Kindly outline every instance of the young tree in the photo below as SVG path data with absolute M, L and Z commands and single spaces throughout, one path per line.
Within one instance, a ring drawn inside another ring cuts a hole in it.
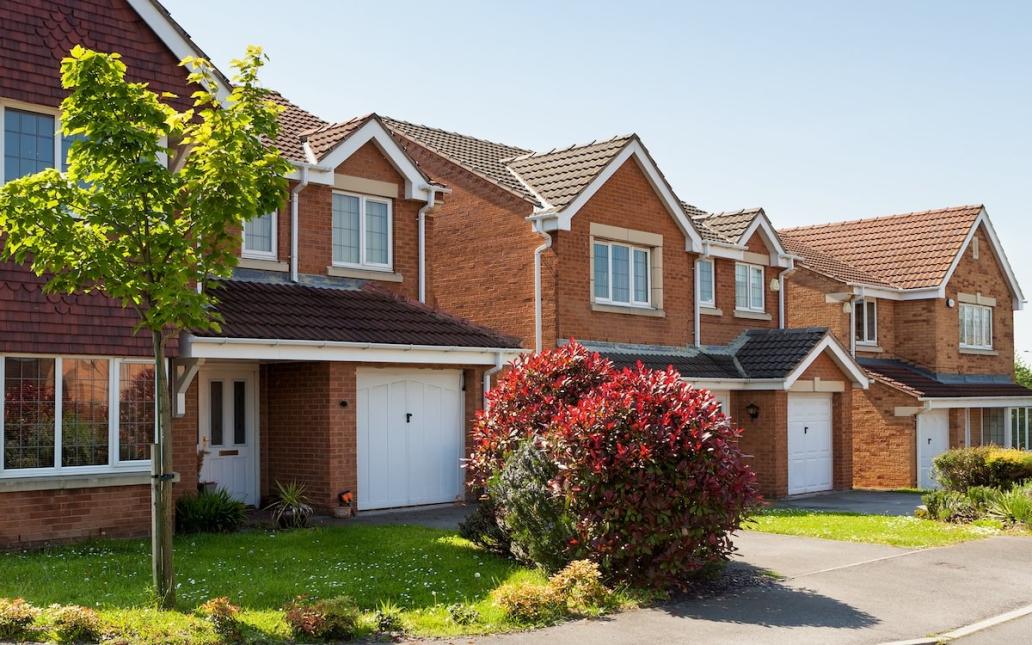
M 218 99 L 211 63 L 199 58 L 183 59 L 196 88 L 193 108 L 180 113 L 143 83 L 127 83 L 120 55 L 94 52 L 77 46 L 61 64 L 62 85 L 70 92 L 61 106 L 63 132 L 75 140 L 68 154 L 67 173 L 51 168 L 0 186 L 0 235 L 4 236 L 0 257 L 30 264 L 36 275 L 46 275 L 46 292 L 100 292 L 135 310 L 139 316 L 138 331 L 150 331 L 153 345 L 158 406 L 157 471 L 154 481 L 153 571 L 156 591 L 162 607 L 174 606 L 171 399 L 165 358 L 167 343 L 184 330 L 218 328 L 208 288 L 213 279 L 228 278 L 236 262 L 240 228 L 245 221 L 280 207 L 285 202 L 289 164 L 263 142 L 276 134 L 278 108 L 265 98 L 256 76 L 266 57 L 258 47 L 249 47 L 243 59 L 234 61 L 233 89 L 225 102 Z

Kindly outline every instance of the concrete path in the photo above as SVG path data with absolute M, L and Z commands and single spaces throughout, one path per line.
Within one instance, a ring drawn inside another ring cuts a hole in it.
M 741 553 L 733 566 L 770 569 L 787 577 L 782 581 L 749 587 L 718 597 L 678 601 L 652 608 L 626 612 L 600 620 L 579 621 L 535 632 L 455 641 L 505 645 L 517 643 L 575 643 L 612 645 L 652 642 L 699 643 L 847 643 L 872 644 L 917 638 L 944 632 L 1032 603 L 1032 538 L 996 537 L 949 547 L 914 551 L 904 549 L 747 532 L 739 537 Z M 997 627 L 1001 630 L 1022 629 L 1027 623 Z
M 1032 615 L 1006 622 L 996 626 L 966 637 L 960 638 L 950 642 L 956 645 L 992 645 L 1011 644 L 1015 645 L 1032 643 Z
M 369 511 L 358 514 L 355 518 L 348 520 L 336 520 L 332 518 L 324 518 L 324 524 L 351 523 L 382 525 L 414 525 L 447 530 L 456 530 L 459 524 L 473 509 L 474 505 L 458 504 L 443 504 L 437 505 L 397 510 Z
M 913 515 L 914 511 L 921 503 L 920 494 L 882 491 L 851 490 L 794 497 L 780 500 L 775 503 L 776 507 L 785 508 L 812 509 L 830 511 L 840 511 L 881 515 Z

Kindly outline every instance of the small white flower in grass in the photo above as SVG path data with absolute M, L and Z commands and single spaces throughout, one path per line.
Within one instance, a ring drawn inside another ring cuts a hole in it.
M 480 572 L 475 572 L 474 575 L 475 578 L 480 578 L 481 576 Z

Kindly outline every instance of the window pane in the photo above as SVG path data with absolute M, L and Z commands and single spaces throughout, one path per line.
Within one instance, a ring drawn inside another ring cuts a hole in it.
M 234 444 L 241 445 L 246 443 L 246 384 L 242 381 L 234 381 Z
M 748 291 L 748 267 L 744 265 L 736 265 L 735 270 L 735 281 L 736 307 L 742 309 L 747 309 L 749 300 Z
M 265 253 L 273 253 L 273 225 L 274 215 L 269 213 L 248 221 L 244 223 L 244 250 Z
M 85 140 L 85 136 L 80 134 L 76 135 L 66 135 L 62 137 L 62 161 L 61 172 L 67 172 L 68 168 L 68 155 L 73 142 Z
M 120 366 L 119 385 L 119 460 L 124 461 L 146 460 L 150 458 L 149 445 L 154 442 L 156 420 L 155 397 L 156 390 L 154 366 L 145 364 L 124 363 Z
M 62 363 L 62 382 L 61 449 L 63 466 L 103 465 L 109 462 L 109 444 L 108 435 L 109 421 L 108 408 L 109 366 L 107 360 L 86 360 L 64 359 Z
M 877 323 L 876 302 L 874 301 L 866 301 L 866 313 L 865 317 L 866 327 L 866 333 L 865 340 L 872 342 L 876 340 L 876 327 Z
M 1004 446 L 1005 421 L 1003 408 L 984 408 L 982 416 L 983 423 L 982 432 L 982 441 L 983 445 L 990 443 L 999 446 Z
M 699 266 L 700 296 L 700 302 L 714 304 L 713 283 L 713 265 L 711 261 L 700 261 Z
M 7 108 L 4 112 L 4 182 L 8 181 L 43 170 L 54 166 L 55 121 L 53 116 L 28 112 Z
M 636 302 L 649 302 L 649 279 L 648 252 L 636 248 L 633 252 L 634 256 L 634 298 Z
M 626 303 L 630 301 L 630 281 L 629 248 L 624 246 L 616 245 L 611 246 L 612 258 L 612 300 L 616 302 L 622 302 Z
M 332 201 L 332 258 L 333 262 L 360 263 L 359 228 L 359 199 L 353 196 L 334 194 Z
M 609 299 L 609 249 L 608 245 L 596 243 L 594 246 L 594 298 Z
M 366 201 L 366 262 L 376 264 L 388 264 L 388 207 L 386 203 Z
M 756 268 L 751 268 L 750 291 L 750 308 L 755 309 L 763 309 L 763 273 L 762 269 Z
M 219 446 L 223 445 L 223 383 L 220 381 L 210 381 L 210 438 L 212 446 Z
M 864 303 L 861 299 L 854 303 L 854 315 L 855 339 L 858 341 L 863 341 L 865 325 L 864 320 L 865 312 Z
M 55 359 L 7 357 L 5 361 L 4 388 L 4 469 L 47 468 L 55 466 Z

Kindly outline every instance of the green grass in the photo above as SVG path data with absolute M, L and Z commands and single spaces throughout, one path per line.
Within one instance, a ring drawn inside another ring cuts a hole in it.
M 800 509 L 774 509 L 765 510 L 755 515 L 743 525 L 744 529 L 778 534 L 803 536 L 844 541 L 887 544 L 906 548 L 923 548 L 948 545 L 981 538 L 998 533 L 994 527 L 954 524 L 910 517 L 870 515 L 842 512 L 830 512 Z
M 371 630 L 372 614 L 383 600 L 400 606 L 404 623 L 410 634 L 425 636 L 451 636 L 518 629 L 489 598 L 491 590 L 506 582 L 524 581 L 545 584 L 545 575 L 482 551 L 453 532 L 406 526 L 355 525 L 288 532 L 251 531 L 227 535 L 197 535 L 176 537 L 177 612 L 158 612 L 151 609 L 149 542 L 141 541 L 101 541 L 34 552 L 0 554 L 0 597 L 21 597 L 41 608 L 53 603 L 93 605 L 107 622 L 119 625 L 140 642 L 203 643 L 216 641 L 212 630 L 191 611 L 211 597 L 226 596 L 243 609 L 241 617 L 252 640 L 281 641 L 290 638 L 280 608 L 300 593 L 315 597 L 349 595 L 357 601 Z M 473 605 L 481 616 L 475 624 L 460 626 L 450 620 L 447 605 L 463 602 Z

